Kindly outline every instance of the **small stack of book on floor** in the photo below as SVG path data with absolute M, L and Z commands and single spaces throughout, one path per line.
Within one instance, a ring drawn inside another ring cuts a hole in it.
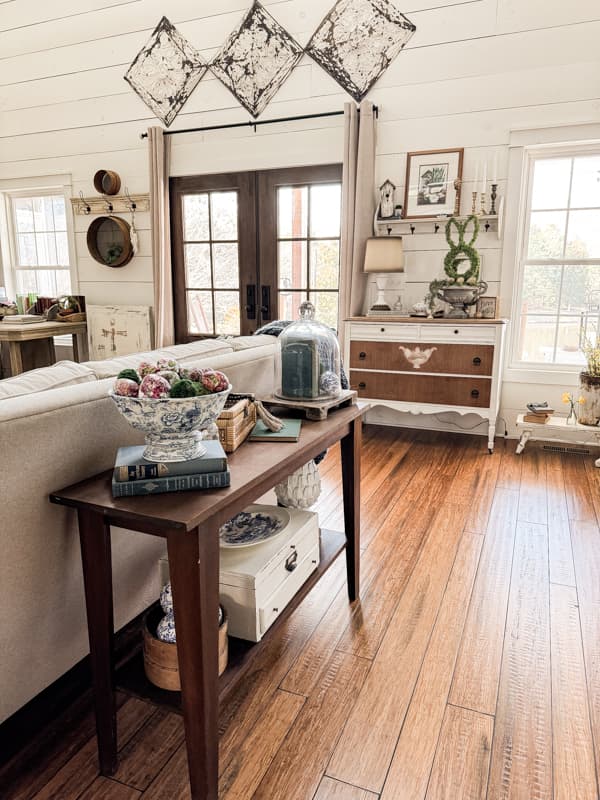
M 116 458 L 112 481 L 112 497 L 140 496 L 170 492 L 222 488 L 230 485 L 230 475 L 225 451 L 218 440 L 206 440 L 202 442 L 206 449 L 205 454 L 198 458 L 186 461 L 155 463 L 143 458 L 144 446 L 132 446 L 119 448 Z
M 550 408 L 547 402 L 543 403 L 529 403 L 527 406 L 527 413 L 524 414 L 524 422 L 540 424 L 546 424 L 554 412 L 554 409 Z

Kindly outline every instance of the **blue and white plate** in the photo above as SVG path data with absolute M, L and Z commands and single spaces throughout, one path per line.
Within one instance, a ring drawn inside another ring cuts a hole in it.
M 241 512 L 223 525 L 220 529 L 220 547 L 225 548 L 236 548 L 252 546 L 262 543 L 284 532 L 290 520 L 289 512 L 285 509 L 275 507 L 267 513 L 250 509 Z

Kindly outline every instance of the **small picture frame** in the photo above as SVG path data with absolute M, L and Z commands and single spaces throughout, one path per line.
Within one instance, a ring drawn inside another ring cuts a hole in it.
M 497 312 L 497 298 L 492 296 L 482 296 L 477 300 L 475 317 L 479 319 L 495 319 Z
M 416 219 L 424 217 L 451 216 L 460 208 L 460 188 L 462 180 L 463 148 L 442 150 L 409 152 L 407 156 L 407 164 L 405 186 L 404 219 Z

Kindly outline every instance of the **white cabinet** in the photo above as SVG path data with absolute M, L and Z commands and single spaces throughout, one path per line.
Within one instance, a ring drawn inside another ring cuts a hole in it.
M 350 388 L 357 389 L 360 399 L 401 411 L 416 414 L 435 414 L 451 411 L 461 414 L 476 413 L 488 422 L 488 448 L 493 451 L 496 422 L 499 409 L 506 326 L 506 320 L 467 320 L 408 318 L 351 318 L 346 321 L 346 344 L 345 363 L 349 366 Z

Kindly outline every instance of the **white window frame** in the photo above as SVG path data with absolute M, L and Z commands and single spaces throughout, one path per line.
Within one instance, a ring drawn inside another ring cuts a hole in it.
M 511 322 L 504 378 L 506 382 L 571 386 L 582 366 L 521 361 L 519 349 L 519 324 L 521 316 L 523 273 L 522 257 L 529 232 L 529 209 L 532 187 L 534 161 L 538 158 L 569 157 L 600 153 L 600 124 L 584 124 L 538 129 L 513 130 L 510 135 L 508 180 L 506 198 L 506 223 L 504 229 L 500 306 L 504 313 L 509 309 Z
M 79 289 L 73 217 L 70 199 L 71 195 L 71 180 L 60 176 L 48 176 L 43 178 L 25 179 L 18 181 L 0 181 L 0 238 L 3 280 L 8 297 L 14 299 L 16 294 L 16 268 L 18 256 L 13 205 L 12 198 L 54 195 L 63 195 L 65 202 L 65 210 L 69 258 L 69 269 L 72 294 L 79 294 Z M 47 269 L 53 269 L 50 264 Z

